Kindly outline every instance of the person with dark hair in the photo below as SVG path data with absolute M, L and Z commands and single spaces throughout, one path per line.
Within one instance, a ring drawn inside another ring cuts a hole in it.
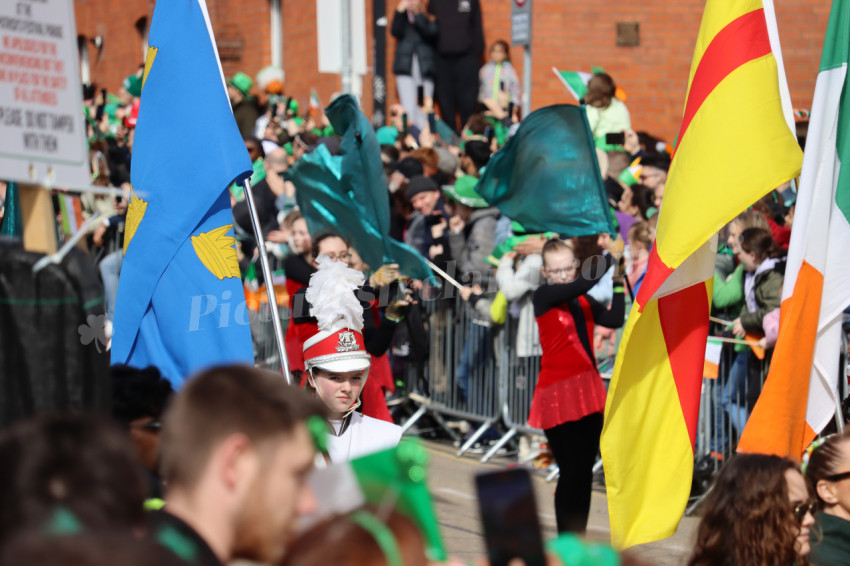
M 457 115 L 460 114 L 460 124 L 465 124 L 474 111 L 478 92 L 478 74 L 480 57 L 485 47 L 480 0 L 429 0 L 427 11 L 435 16 L 438 28 L 436 56 L 436 95 L 444 121 L 455 131 L 459 131 L 458 126 Z
M 316 446 L 309 420 L 326 418 L 326 408 L 296 387 L 285 384 L 280 375 L 252 367 L 235 365 L 215 367 L 193 376 L 175 397 L 165 414 L 161 445 L 163 477 L 168 487 L 165 510 L 153 512 L 152 537 L 181 556 L 188 557 L 195 564 L 217 566 L 239 558 L 267 563 L 281 560 L 286 545 L 294 533 L 296 518 L 315 511 L 316 499 L 306 480 L 314 464 Z
M 811 547 L 809 533 L 814 522 L 813 513 L 817 503 L 811 497 L 804 479 L 796 465 L 789 460 L 774 456 L 751 454 L 741 454 L 733 457 L 724 465 L 705 501 L 702 518 L 698 527 L 696 545 L 687 566 L 746 565 L 804 565 Z
M 776 245 L 770 232 L 759 228 L 748 228 L 741 233 L 738 258 L 744 269 L 744 294 L 745 306 L 739 318 L 734 321 L 733 333 L 742 339 L 747 333 L 759 335 L 763 333 L 763 319 L 766 313 L 780 307 L 784 273 L 783 252 Z
M 804 465 L 803 471 L 811 492 L 815 493 L 820 505 L 820 511 L 815 515 L 814 536 L 809 562 L 817 566 L 842 566 L 850 563 L 850 481 L 850 433 L 828 435 L 812 443 L 803 457 Z
M 39 416 L 16 424 L 0 433 L 0 483 L 3 487 L 0 493 L 0 548 L 14 535 L 27 531 L 47 531 L 60 530 L 70 525 L 79 530 L 130 530 L 143 528 L 145 523 L 143 507 L 145 488 L 141 470 L 128 439 L 115 425 L 104 418 L 90 415 L 56 415 Z
M 315 525 L 301 535 L 288 550 L 285 558 L 280 566 L 322 566 L 330 564 L 337 566 L 425 566 L 430 563 L 426 556 L 423 536 L 416 524 L 406 516 L 394 511 L 385 517 L 373 509 L 359 509 L 349 513 L 330 518 Z
M 769 231 L 761 228 L 746 228 L 739 237 L 738 259 L 743 268 L 743 304 L 739 316 L 733 321 L 732 332 L 737 338 L 745 338 L 749 335 L 756 337 L 764 335 L 763 326 L 764 318 L 766 314 L 780 307 L 785 264 L 782 258 L 783 253 L 777 248 Z M 750 376 L 749 370 L 753 355 L 750 347 L 737 352 L 721 397 L 721 403 L 738 435 L 742 433 L 749 416 L 751 401 L 757 396 L 760 382 Z
M 631 129 L 630 117 L 629 112 L 625 104 L 615 97 L 616 86 L 612 78 L 607 73 L 597 73 L 589 80 L 584 101 L 591 133 L 594 138 L 596 145 L 604 150 L 609 149 L 604 137 L 608 133 L 620 133 Z
M 112 378 L 113 406 L 112 415 L 128 432 L 137 456 L 143 467 L 148 480 L 149 497 L 161 498 L 162 488 L 158 473 L 159 445 L 161 426 L 160 418 L 173 392 L 171 383 L 162 377 L 158 369 L 153 366 L 143 369 L 117 364 L 110 367 L 110 373 Z
M 589 515 L 594 461 L 598 452 L 606 397 L 606 391 L 596 365 L 591 342 L 596 324 L 610 328 L 622 327 L 625 314 L 622 272 L 614 275 L 614 295 L 610 310 L 586 295 L 615 263 L 611 255 L 596 256 L 580 264 L 571 246 L 563 241 L 555 239 L 547 241 L 542 250 L 543 264 L 541 272 L 547 284 L 537 287 L 532 298 L 535 316 L 539 329 L 542 352 L 540 369 L 528 419 L 529 426 L 543 430 L 561 474 L 555 492 L 555 507 L 558 532 L 585 532 Z
M 485 142 L 477 140 L 472 140 L 465 142 L 462 156 L 460 160 L 461 169 L 468 175 L 476 177 L 480 176 L 480 171 L 488 163 L 491 156 L 490 146 Z
M 640 181 L 642 185 L 646 186 L 652 194 L 652 204 L 655 208 L 660 210 L 670 164 L 670 160 L 666 156 L 658 155 L 647 155 L 641 159 L 641 168 Z
M 427 124 L 427 118 L 417 103 L 417 89 L 422 87 L 425 97 L 432 98 L 434 91 L 435 68 L 433 43 L 438 33 L 438 27 L 432 15 L 424 12 L 424 0 L 400 0 L 391 23 L 391 34 L 397 40 L 393 65 L 400 102 L 411 119 L 411 124 L 416 126 L 419 130 L 424 130 Z
M 410 219 L 405 236 L 405 242 L 425 257 L 434 260 L 430 253 L 433 245 L 442 245 L 444 250 L 447 248 L 447 243 L 442 235 L 443 229 L 449 223 L 439 186 L 430 177 L 418 176 L 410 180 L 407 189 L 407 195 L 415 212 Z
M 395 194 L 400 190 L 406 188 L 407 184 L 413 177 L 424 174 L 424 169 L 422 163 L 414 157 L 407 156 L 399 161 L 390 164 L 388 167 L 391 172 L 388 181 L 388 188 L 391 194 Z
M 294 137 L 292 146 L 293 150 L 293 162 L 298 160 L 300 157 L 313 151 L 319 142 L 319 136 L 311 131 L 305 131 L 299 133 Z

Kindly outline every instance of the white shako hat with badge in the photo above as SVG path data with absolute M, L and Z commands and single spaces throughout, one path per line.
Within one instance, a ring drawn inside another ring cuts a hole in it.
M 362 333 L 363 325 L 363 308 L 355 293 L 364 284 L 365 278 L 363 274 L 341 262 L 335 262 L 321 254 L 317 259 L 318 269 L 311 277 L 305 296 L 310 306 L 310 315 L 317 318 L 319 332 L 304 342 L 303 349 L 305 368 L 311 375 L 314 368 L 319 368 L 331 372 L 344 372 L 368 370 L 372 358 L 366 350 Z M 365 383 L 366 373 L 363 378 Z

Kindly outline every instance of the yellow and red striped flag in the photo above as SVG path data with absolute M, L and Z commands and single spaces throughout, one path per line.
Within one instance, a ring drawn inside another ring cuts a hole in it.
M 768 378 L 739 443 L 739 451 L 782 455 L 799 461 L 806 447 L 832 419 L 839 408 L 840 399 L 838 391 L 842 312 L 850 302 L 850 260 L 846 248 L 850 238 L 850 167 L 850 96 L 847 83 L 850 54 L 850 4 L 845 0 L 834 0 L 815 91 L 785 277 L 779 334 Z
M 802 154 L 789 125 L 791 108 L 784 82 L 772 0 L 708 0 L 696 44 L 683 117 L 660 212 L 656 243 L 651 252 L 647 274 L 633 306 L 622 339 L 607 400 L 601 446 L 607 486 L 612 543 L 619 548 L 670 537 L 675 532 L 689 497 L 708 327 L 716 232 L 736 215 L 772 189 L 799 174 Z

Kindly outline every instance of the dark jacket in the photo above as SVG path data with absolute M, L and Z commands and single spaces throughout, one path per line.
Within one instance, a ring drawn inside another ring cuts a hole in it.
M 278 211 L 275 203 L 276 197 L 270 188 L 266 180 L 265 178 L 251 188 L 254 198 L 259 221 L 264 235 L 279 228 L 277 220 L 277 215 Z M 248 207 L 247 199 L 237 202 L 233 207 L 233 211 L 234 221 L 251 236 L 253 242 L 253 227 L 250 218 Z
M 471 53 L 479 56 L 484 50 L 484 39 L 481 8 L 478 0 L 430 0 L 428 7 L 428 12 L 436 16 L 439 32 L 437 47 L 439 53 L 443 55 L 461 55 Z
M 755 297 L 758 308 L 755 312 L 749 312 L 746 305 L 746 300 L 740 317 L 742 326 L 747 332 L 759 335 L 764 335 L 763 325 L 764 315 L 780 307 L 782 296 L 785 263 L 780 261 L 775 268 L 757 274 L 754 287 Z
M 430 20 L 424 13 L 415 15 L 413 24 L 409 21 L 407 12 L 400 12 L 396 11 L 392 22 L 391 33 L 397 40 L 393 70 L 396 75 L 412 75 L 412 63 L 414 53 L 418 58 L 420 72 L 423 77 L 433 79 L 435 73 L 433 44 L 438 32 L 437 23 Z
M 850 522 L 835 516 L 821 512 L 816 515 L 816 522 L 811 531 L 812 549 L 808 557 L 809 563 L 815 566 L 834 566 L 850 564 Z
M 405 243 L 417 250 L 423 257 L 429 258 L 430 246 L 445 243 L 435 241 L 432 235 L 431 226 L 431 222 L 437 220 L 428 218 L 416 211 L 411 217 L 404 239 Z M 442 197 L 440 197 L 433 212 L 440 213 L 440 216 L 448 222 L 448 217 L 445 211 L 445 206 Z
M 254 97 L 246 97 L 239 102 L 233 105 L 233 112 L 236 123 L 242 137 L 247 138 L 253 136 L 256 122 L 260 115 L 260 110 Z

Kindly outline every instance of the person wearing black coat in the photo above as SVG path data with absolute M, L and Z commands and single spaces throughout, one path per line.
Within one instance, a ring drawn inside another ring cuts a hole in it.
M 456 115 L 459 114 L 462 128 L 474 111 L 478 96 L 478 74 L 484 49 L 484 38 L 480 0 L 429 0 L 428 12 L 436 17 L 438 28 L 435 62 L 435 72 L 437 84 L 437 98 L 443 119 L 456 131 L 460 132 Z
M 401 0 L 395 13 L 390 31 L 397 40 L 393 69 L 395 74 L 399 98 L 409 118 L 411 125 L 416 125 L 421 131 L 426 126 L 427 117 L 418 106 L 417 93 L 419 86 L 423 87 L 425 96 L 433 98 L 434 88 L 435 65 L 433 44 L 438 32 L 437 23 L 423 11 L 422 0 Z

